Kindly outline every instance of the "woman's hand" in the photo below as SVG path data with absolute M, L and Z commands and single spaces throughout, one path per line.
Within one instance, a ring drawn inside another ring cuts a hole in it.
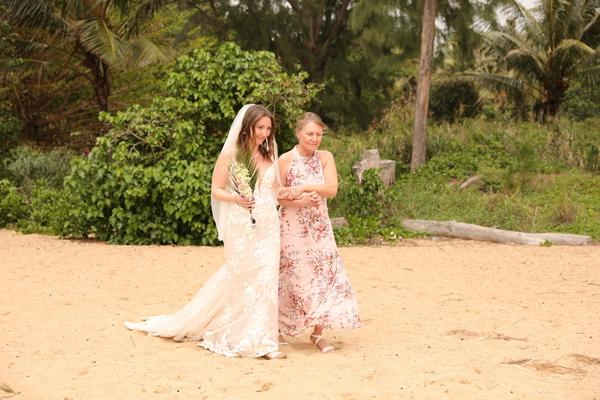
M 299 199 L 304 193 L 304 185 L 298 185 L 300 186 L 289 187 L 289 192 L 292 197 L 292 199 Z
M 282 200 L 294 200 L 295 198 L 292 193 L 289 187 L 280 187 L 277 192 L 277 199 Z
M 234 198 L 234 202 L 241 207 L 246 208 L 244 209 L 251 210 L 254 206 L 254 199 L 255 198 L 251 197 L 248 198 L 235 193 Z
M 320 206 L 322 198 L 315 192 L 311 192 L 309 193 L 305 193 L 301 194 L 299 199 L 298 200 L 301 206 L 304 207 L 315 207 L 315 208 Z

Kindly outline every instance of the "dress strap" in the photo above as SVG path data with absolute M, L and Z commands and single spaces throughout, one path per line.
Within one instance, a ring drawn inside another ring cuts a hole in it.
M 318 154 L 317 153 L 315 150 L 311 156 L 305 156 L 301 155 L 298 149 L 298 147 L 299 146 L 295 145 L 292 151 L 294 152 L 294 158 L 309 159 L 314 157 Z

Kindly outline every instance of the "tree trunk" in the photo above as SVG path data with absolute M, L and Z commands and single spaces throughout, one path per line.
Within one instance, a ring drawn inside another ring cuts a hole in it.
M 84 51 L 86 59 L 85 57 L 84 65 L 90 70 L 92 78 L 91 80 L 93 85 L 97 104 L 101 111 L 108 111 L 109 107 L 109 98 L 111 93 L 110 70 L 109 66 L 96 56 L 95 55 Z
M 437 4 L 437 0 L 425 0 L 424 3 L 421 40 L 420 64 L 419 69 L 419 78 L 417 86 L 415 120 L 413 134 L 413 143 L 411 163 L 411 171 L 413 171 L 419 166 L 425 163 L 427 146 L 426 127 L 431 79 L 433 52 L 435 32 L 435 21 Z
M 109 107 L 109 97 L 111 93 L 111 85 L 110 81 L 109 68 L 106 64 L 99 60 L 99 65 L 95 71 L 94 82 L 95 82 L 94 87 L 96 95 L 97 102 L 99 107 L 102 111 L 108 111 Z

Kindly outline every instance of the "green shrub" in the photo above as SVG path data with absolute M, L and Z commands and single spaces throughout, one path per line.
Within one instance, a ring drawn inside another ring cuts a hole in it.
M 271 52 L 245 52 L 233 44 L 227 43 L 215 49 L 199 50 L 179 58 L 167 82 L 168 97 L 156 98 L 149 107 L 135 106 L 114 115 L 103 114 L 102 119 L 113 127 L 108 134 L 100 138 L 87 159 L 78 159 L 73 162 L 71 172 L 65 182 L 69 201 L 73 203 L 63 233 L 68 236 L 82 236 L 90 230 L 100 239 L 120 243 L 145 243 L 214 244 L 218 242 L 210 206 L 210 192 L 212 169 L 232 120 L 243 104 L 252 102 L 266 104 L 276 113 L 278 133 L 290 132 L 296 118 L 318 91 L 314 86 L 304 84 L 305 74 L 289 75 L 285 74 Z
M 385 188 L 378 174 L 378 171 L 374 169 L 364 171 L 361 185 L 358 183 L 354 175 L 349 175 L 343 178 L 340 186 L 344 188 L 332 202 L 331 207 L 334 214 L 339 210 L 343 210 L 343 216 L 350 216 L 365 217 L 372 216 L 378 218 L 383 215 L 385 206 Z
M 351 177 L 351 167 L 365 149 L 378 148 L 383 158 L 390 158 L 397 161 L 397 182 L 385 192 L 383 204 L 391 204 L 374 211 L 372 216 L 364 216 L 348 227 L 336 229 L 340 243 L 365 243 L 372 237 L 385 237 L 385 229 L 401 231 L 402 218 L 417 218 L 441 220 L 453 220 L 522 231 L 554 231 L 587 234 L 600 240 L 600 191 L 598 155 L 600 151 L 600 120 L 592 118 L 583 121 L 557 120 L 551 124 L 471 119 L 452 124 L 444 123 L 428 125 L 428 162 L 413 173 L 408 172 L 412 128 L 411 105 L 400 102 L 391 107 L 381 122 L 366 133 L 338 135 L 332 133 L 325 136 L 323 146 L 335 155 L 340 176 Z M 332 202 L 332 214 L 350 218 L 363 205 L 355 200 L 349 201 L 358 192 L 353 179 L 341 178 L 338 198 Z M 460 183 L 474 175 L 480 175 L 482 179 L 467 189 L 459 189 Z M 390 211 L 380 218 L 380 211 L 384 209 Z
M 40 233 L 58 235 L 62 235 L 65 228 L 65 224 L 69 218 L 69 213 L 73 204 L 69 200 L 67 191 L 50 187 L 46 181 L 42 179 L 37 181 L 33 187 L 28 202 L 29 213 L 25 218 L 21 218 L 17 223 L 17 228 L 24 233 Z
M 17 189 L 7 179 L 2 179 L 0 182 L 0 227 L 4 227 L 9 224 L 15 224 L 18 220 L 27 216 L 28 210 L 25 200 L 22 195 L 18 193 Z
M 0 156 L 7 153 L 8 150 L 14 146 L 21 128 L 18 119 L 14 117 L 7 103 L 0 99 Z M 2 94 L 0 90 L 0 95 Z
M 600 116 L 600 96 L 594 90 L 589 88 L 585 90 L 581 83 L 576 83 L 571 85 L 565 94 L 566 100 L 562 106 L 562 113 L 572 119 L 579 121 L 594 117 Z
M 62 188 L 64 177 L 69 173 L 70 167 L 70 161 L 73 156 L 72 152 L 68 150 L 59 148 L 48 151 L 42 151 L 26 146 L 20 146 L 11 150 L 5 162 L 5 169 L 8 175 L 15 185 L 21 188 L 28 193 L 32 190 L 37 180 L 44 180 L 48 186 L 55 188 Z
M 467 118 L 476 116 L 481 111 L 481 103 L 479 97 L 479 93 L 472 82 L 458 81 L 444 81 L 446 82 L 435 83 L 432 85 L 429 104 L 429 111 L 433 119 L 439 120 L 454 121 L 461 118 Z

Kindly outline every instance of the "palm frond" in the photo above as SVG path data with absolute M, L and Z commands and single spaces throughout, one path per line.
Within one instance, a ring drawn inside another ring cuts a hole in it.
M 166 62 L 170 60 L 171 56 L 163 51 L 162 49 L 150 40 L 144 38 L 140 38 L 131 41 L 129 44 L 131 53 L 129 63 L 139 67 L 143 67 L 152 64 Z
M 111 30 L 104 20 L 94 18 L 89 20 L 79 21 L 77 29 L 80 43 L 86 50 L 100 58 L 106 63 L 110 65 L 122 64 L 129 56 L 131 51 L 126 42 L 125 42 Z
M 594 14 L 590 15 L 589 21 L 583 28 L 580 36 L 581 40 L 593 47 L 597 47 L 600 46 L 600 10 L 596 10 Z
M 467 72 L 465 73 L 458 74 L 454 76 L 466 80 L 471 80 L 490 87 L 497 90 L 498 86 L 512 90 L 521 91 L 530 90 L 539 95 L 543 94 L 537 86 L 522 79 L 519 79 L 509 75 L 496 74 L 490 73 Z
M 534 52 L 529 43 L 528 43 L 517 35 L 508 32 L 500 31 L 493 31 L 491 32 L 485 32 L 483 35 L 486 45 L 493 49 L 502 53 L 507 52 L 515 48 L 520 48 L 528 51 L 532 54 Z
M 127 19 L 121 30 L 125 38 L 129 38 L 137 36 L 143 24 L 149 20 L 162 8 L 176 1 L 172 0 L 144 0 L 144 2 L 138 7 L 131 17 Z
M 585 59 L 581 61 L 578 76 L 580 78 L 588 85 L 592 87 L 600 87 L 600 48 L 592 54 L 586 57 Z
M 8 20 L 11 24 L 24 29 L 42 29 L 51 34 L 59 34 L 63 36 L 67 35 L 69 30 L 66 21 L 58 15 L 53 12 L 52 6 L 49 2 L 42 0 L 3 0 Z
M 506 53 L 504 59 L 509 69 L 514 69 L 526 75 L 539 79 L 546 74 L 545 67 L 542 59 L 543 55 L 531 53 L 530 49 L 516 48 Z
M 38 54 L 48 49 L 48 44 L 35 41 L 17 40 L 15 44 L 16 51 L 20 58 L 25 57 L 29 57 L 32 55 Z
M 519 29 L 526 32 L 528 37 L 533 40 L 535 44 L 543 43 L 547 40 L 545 31 L 539 21 L 535 16 L 533 12 L 528 9 L 522 4 L 515 0 L 513 0 L 512 4 L 513 10 L 513 14 L 518 17 L 521 21 L 521 25 Z

